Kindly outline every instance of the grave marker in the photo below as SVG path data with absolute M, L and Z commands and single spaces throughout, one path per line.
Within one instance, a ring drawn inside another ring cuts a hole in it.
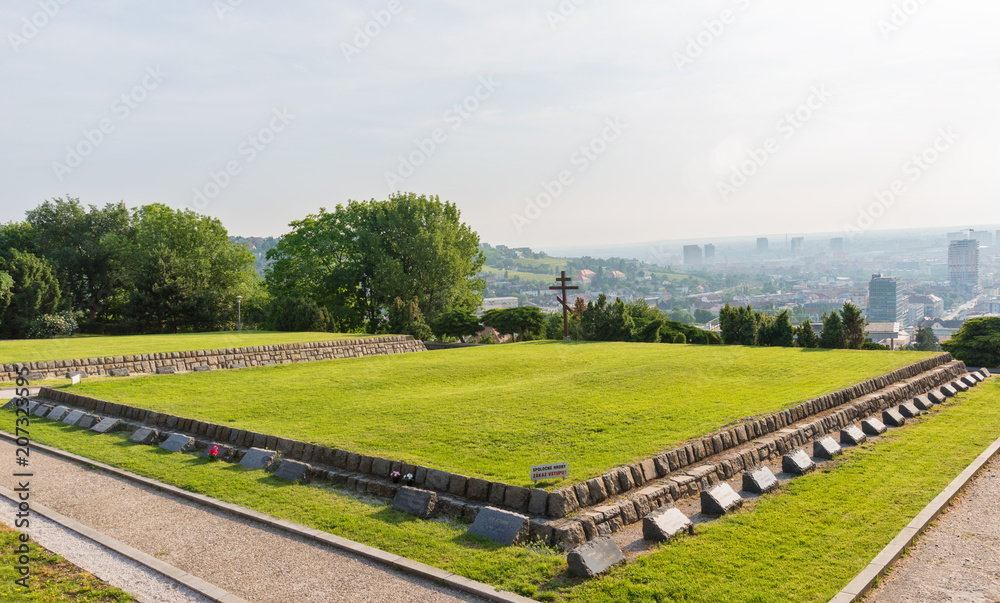
M 782 457 L 782 471 L 797 475 L 802 475 L 814 469 L 815 465 L 809 456 L 801 449 L 796 449 L 787 454 Z
M 73 383 L 79 383 L 82 378 L 88 377 L 87 371 L 72 371 L 66 373 L 66 378 L 73 380 Z
M 705 490 L 702 490 L 700 494 L 701 510 L 702 514 L 715 515 L 722 515 L 728 512 L 741 507 L 744 501 L 733 489 L 727 482 L 720 482 Z
M 92 430 L 99 433 L 110 433 L 119 430 L 123 425 L 120 420 L 112 418 L 106 418 L 101 420 L 95 425 L 91 427 Z
M 60 421 L 64 423 L 70 425 L 74 425 L 86 414 L 82 411 L 78 410 L 73 410 L 65 415 Z
M 960 381 L 967 385 L 970 388 L 975 387 L 978 382 L 972 375 L 966 375 L 962 377 L 961 376 Z
M 568 313 L 572 310 L 568 304 L 567 290 L 578 290 L 579 286 L 569 286 L 568 284 L 573 278 L 567 277 L 565 271 L 561 271 L 561 276 L 555 280 L 561 284 L 549 287 L 550 290 L 556 290 L 561 291 L 563 297 L 556 296 L 563 309 L 564 335 L 564 340 L 569 340 L 568 327 Z
M 208 365 L 200 365 L 193 367 L 193 371 L 196 372 L 206 372 L 211 371 L 211 367 Z
M 12 409 L 16 407 L 16 402 L 21 398 L 17 397 L 13 397 L 15 398 L 10 399 L 10 401 L 3 405 L 2 409 Z
M 82 380 L 82 377 L 78 374 L 74 374 L 69 377 L 71 380 L 71 385 L 73 385 L 80 384 Z
M 64 406 L 60 406 L 55 408 L 48 414 L 47 418 L 54 421 L 60 421 L 70 412 L 69 408 Z
M 25 376 L 25 380 L 30 382 L 31 381 L 38 381 L 44 379 L 43 373 L 39 372 L 32 372 Z
M 282 460 L 278 468 L 274 474 L 276 477 L 294 482 L 304 482 L 308 481 L 309 473 L 311 470 L 311 466 L 305 463 L 291 460 Z
M 434 492 L 405 486 L 400 488 L 393 502 L 393 508 L 399 511 L 411 514 L 423 519 L 426 519 L 433 515 L 437 502 L 437 494 Z
M 919 416 L 923 414 L 923 411 L 916 407 L 918 406 L 912 402 L 908 402 L 899 405 L 899 413 L 908 419 L 912 419 Z
M 130 436 L 129 441 L 134 443 L 145 444 L 151 444 L 157 441 L 159 436 L 158 432 L 156 430 L 147 428 L 139 428 Z
M 178 372 L 176 366 L 162 366 L 156 368 L 156 373 L 161 375 L 166 374 L 174 374 Z
M 960 380 L 956 380 L 951 383 L 951 386 L 958 392 L 965 392 L 969 390 L 969 386 L 964 383 L 964 382 Z
M 944 396 L 948 398 L 954 397 L 958 393 L 956 389 L 950 385 L 942 385 L 939 389 Z
M 643 518 L 642 527 L 644 540 L 655 542 L 666 542 L 684 530 L 693 535 L 693 525 L 689 518 L 674 506 L 670 505 L 658 509 L 648 514 Z
M 886 425 L 894 427 L 900 427 L 904 424 L 906 420 L 897 409 L 890 408 L 882 412 L 882 420 Z
M 759 465 L 744 473 L 742 487 L 745 491 L 757 494 L 763 494 L 777 488 L 779 483 L 771 470 L 767 467 L 763 465 Z
M 229 369 L 243 369 L 247 366 L 243 363 L 232 363 L 229 365 Z
M 842 448 L 832 437 L 826 436 L 815 441 L 813 448 L 813 456 L 830 460 L 835 456 L 842 454 Z
M 887 431 L 887 427 L 879 419 L 873 418 L 869 418 L 862 421 L 862 430 L 866 435 L 871 436 L 881 435 Z
M 119 368 L 115 369 L 111 369 L 110 376 L 115 377 L 126 377 L 130 376 L 129 370 L 126 368 Z
M 184 452 L 195 444 L 193 438 L 182 434 L 174 433 L 169 436 L 165 441 L 160 444 L 160 448 L 172 452 Z
M 858 445 L 865 442 L 867 438 L 864 431 L 855 425 L 851 425 L 840 431 L 840 440 L 842 444 Z
M 926 396 L 932 403 L 937 404 L 941 404 L 946 400 L 946 396 L 938 390 L 927 392 Z
M 619 546 L 611 536 L 602 536 L 575 548 L 568 554 L 567 559 L 570 574 L 580 577 L 593 577 L 602 573 L 614 566 L 626 562 Z
M 76 422 L 76 426 L 85 429 L 89 429 L 96 424 L 99 420 L 99 418 L 93 415 L 85 414 L 80 420 Z
M 470 534 L 491 540 L 506 546 L 518 544 L 528 538 L 529 526 L 529 518 L 526 516 L 492 507 L 484 507 L 477 515 L 475 520 L 469 530 Z
M 267 470 L 277 459 L 277 452 L 258 448 L 250 448 L 244 455 L 239 464 L 245 468 L 259 470 Z
M 914 398 L 912 402 L 917 408 L 924 411 L 928 410 L 933 407 L 933 404 L 929 398 L 925 395 L 921 395 Z
M 44 417 L 54 408 L 50 405 L 40 403 L 36 407 L 32 412 L 36 417 Z

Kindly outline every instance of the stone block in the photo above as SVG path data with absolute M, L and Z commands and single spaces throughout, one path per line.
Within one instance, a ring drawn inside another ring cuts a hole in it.
M 862 421 L 862 430 L 866 435 L 871 436 L 881 435 L 887 431 L 887 427 L 879 419 L 873 418 L 869 418 Z
M 372 459 L 371 470 L 371 474 L 378 477 L 387 477 L 391 470 L 391 462 L 386 459 L 378 457 Z
M 51 410 L 48 414 L 46 418 L 55 421 L 60 421 L 64 418 L 71 412 L 70 409 L 64 406 L 58 406 Z
M 701 509 L 701 513 L 709 515 L 721 515 L 741 507 L 744 501 L 733 489 L 727 482 L 720 482 L 709 488 L 701 491 L 700 495 Z
M 643 538 L 648 541 L 655 542 L 664 542 L 685 531 L 693 535 L 693 525 L 689 518 L 674 506 L 670 505 L 653 511 L 643 517 L 642 526 Z
M 841 444 L 845 444 L 858 445 L 865 442 L 867 438 L 864 431 L 855 425 L 850 425 L 840 431 L 840 440 Z
M 488 500 L 490 486 L 490 482 L 477 478 L 470 478 L 467 486 L 467 490 L 466 494 L 469 499 L 482 502 Z
M 964 392 L 969 391 L 970 387 L 960 380 L 958 378 L 950 384 L 958 392 Z
M 130 371 L 126 368 L 117 368 L 109 370 L 109 375 L 113 377 L 126 377 L 130 376 Z
M 601 536 L 593 540 L 572 549 L 567 556 L 568 568 L 571 575 L 584 578 L 594 577 L 605 572 L 612 567 L 626 562 L 622 552 L 615 540 L 609 536 Z
M 426 519 L 432 516 L 437 505 L 437 495 L 435 492 L 404 486 L 397 493 L 393 502 L 393 508 L 399 511 L 411 514 L 421 518 Z
M 465 497 L 469 477 L 457 474 L 451 474 L 449 482 L 448 492 L 453 495 L 461 497 Z
M 72 410 L 65 415 L 60 421 L 64 423 L 70 425 L 76 425 L 77 423 L 85 414 L 82 410 Z
M 487 501 L 493 506 L 502 507 L 504 502 L 506 484 L 498 482 L 491 482 Z
M 53 408 L 51 405 L 43 404 L 38 404 L 31 413 L 37 417 L 45 417 Z
M 814 469 L 815 465 L 809 456 L 801 449 L 795 449 L 782 457 L 782 471 L 796 475 L 802 475 Z
M 932 403 L 937 404 L 941 404 L 946 400 L 946 396 L 939 391 L 941 390 L 932 390 L 925 395 Z
M 592 478 L 586 482 L 589 492 L 588 491 L 590 504 L 597 504 L 607 499 L 607 493 L 605 488 L 603 479 L 599 478 Z
M 547 513 L 550 518 L 561 518 L 578 509 L 579 505 L 575 495 L 575 491 L 571 488 L 560 488 L 550 493 L 548 497 L 548 506 Z
M 169 435 L 169 436 L 165 441 L 160 444 L 160 448 L 172 452 L 184 452 L 194 447 L 194 438 L 183 434 L 174 433 Z
M 426 488 L 441 492 L 447 492 L 449 488 L 450 478 L 451 474 L 444 471 L 433 469 L 428 469 L 425 484 Z
M 147 428 L 139 428 L 129 438 L 130 442 L 142 444 L 153 444 L 158 442 L 159 436 L 158 432 L 156 430 Z
M 945 397 L 950 398 L 955 396 L 959 392 L 955 388 L 950 385 L 944 385 L 939 388 L 939 390 Z
M 843 451 L 841 447 L 832 437 L 826 436 L 813 442 L 813 456 L 829 460 L 842 453 Z
M 977 380 L 970 375 L 965 375 L 958 380 L 963 383 L 970 388 L 974 387 L 978 382 Z
M 778 488 L 779 483 L 771 470 L 767 466 L 759 465 L 751 470 L 744 473 L 742 480 L 742 490 L 760 495 Z
M 294 482 L 308 482 L 312 467 L 309 464 L 292 460 L 286 459 L 281 461 L 280 465 L 274 474 L 275 477 Z
M 485 507 L 478 512 L 474 522 L 470 528 L 469 533 L 476 536 L 494 541 L 505 546 L 517 545 L 527 539 L 529 531 L 529 518 L 523 515 L 491 507 Z
M 543 516 L 547 513 L 548 492 L 543 489 L 534 488 L 530 491 L 528 507 L 529 514 L 536 516 Z
M 933 407 L 933 404 L 929 398 L 925 395 L 921 395 L 914 398 L 912 402 L 917 408 L 923 411 L 926 411 Z
M 258 448 L 250 448 L 244 455 L 239 464 L 247 469 L 262 470 L 268 470 L 277 460 L 277 452 Z
M 239 362 L 235 363 L 233 363 L 229 364 L 228 368 L 231 369 L 242 369 L 246 368 L 246 367 L 245 363 Z
M 162 375 L 165 374 L 174 374 L 178 372 L 176 366 L 161 366 L 156 368 L 156 374 Z
M 515 511 L 523 512 L 527 511 L 529 495 L 530 492 L 528 488 L 508 485 L 505 491 L 504 502 L 504 506 Z
M 198 365 L 193 367 L 193 372 L 208 372 L 212 370 L 212 367 L 209 365 Z
M 906 418 L 915 418 L 921 415 L 923 411 L 922 411 L 912 402 L 906 402 L 908 403 L 901 404 L 898 408 L 899 413 Z
M 897 409 L 891 408 L 882 412 L 882 421 L 885 425 L 893 427 L 900 427 L 905 424 L 906 419 Z
M 100 421 L 99 417 L 90 414 L 86 414 L 76 422 L 76 426 L 80 427 L 84 429 L 90 429 Z

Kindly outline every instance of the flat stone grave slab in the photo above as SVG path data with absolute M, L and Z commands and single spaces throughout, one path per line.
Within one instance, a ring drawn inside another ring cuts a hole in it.
M 961 376 L 960 381 L 969 387 L 973 387 L 979 382 L 970 375 L 966 375 L 962 377 Z
M 232 363 L 229 365 L 229 369 L 241 369 L 246 368 L 246 365 L 243 363 Z
M 39 401 L 35 400 L 29 399 L 26 409 L 27 413 L 33 413 L 33 412 L 37 407 L 40 403 Z
M 693 534 L 693 525 L 690 519 L 674 506 L 670 505 L 655 510 L 645 516 L 642 521 L 643 538 L 648 541 L 655 542 L 665 542 L 684 531 Z
M 73 410 L 65 415 L 60 421 L 64 423 L 70 425 L 75 425 L 86 413 L 82 411 L 78 410 Z
M 813 445 L 813 456 L 829 460 L 842 453 L 843 451 L 840 445 L 830 436 L 826 436 L 815 441 Z
M 396 510 L 414 515 L 423 519 L 426 519 L 433 515 L 437 502 L 437 494 L 432 491 L 419 489 L 407 486 L 403 486 L 399 490 L 393 502 L 392 507 Z
M 904 417 L 909 418 L 914 418 L 920 416 L 923 412 L 912 402 L 906 402 L 908 403 L 901 404 L 898 408 L 899 413 Z
M 479 511 L 469 531 L 470 534 L 494 541 L 505 546 L 518 544 L 527 539 L 529 530 L 529 518 L 524 515 L 491 507 L 485 507 Z
M 115 369 L 111 369 L 110 376 L 115 377 L 126 377 L 130 376 L 129 370 L 125 368 L 119 368 Z
M 904 425 L 906 420 L 900 412 L 896 409 L 890 408 L 882 412 L 882 420 L 887 426 L 900 427 Z
M 782 471 L 796 475 L 802 475 L 814 469 L 815 465 L 809 456 L 803 449 L 796 449 L 787 454 L 782 457 Z
M 951 383 L 951 386 L 958 392 L 967 392 L 970 387 L 960 380 L 956 380 Z
M 726 482 L 720 482 L 707 489 L 701 491 L 700 495 L 701 509 L 701 513 L 709 515 L 721 515 L 741 507 L 744 501 L 734 489 Z
M 599 575 L 614 566 L 626 562 L 618 545 L 611 536 L 601 536 L 570 551 L 567 557 L 569 573 L 575 576 L 588 578 Z
M 924 411 L 928 410 L 933 407 L 933 404 L 929 398 L 925 395 L 921 395 L 914 398 L 912 402 L 917 408 Z
M 2 409 L 11 409 L 15 408 L 16 401 L 20 399 L 17 397 L 13 397 L 15 398 L 10 399 L 7 403 L 3 405 Z
M 173 433 L 165 441 L 160 444 L 160 448 L 172 452 L 183 452 L 185 451 L 194 445 L 194 438 L 181 434 Z
M 212 370 L 210 365 L 199 365 L 194 367 L 193 366 L 193 371 L 196 372 L 207 372 Z
M 946 400 L 946 396 L 938 390 L 934 390 L 927 393 L 926 396 L 932 403 L 937 404 L 941 404 Z
M 959 392 L 955 388 L 950 385 L 942 385 L 939 389 L 942 394 L 946 397 L 950 398 L 955 396 Z
M 211 450 L 214 446 L 217 449 L 216 460 L 225 460 L 231 458 L 235 452 L 233 448 L 229 446 L 221 444 L 213 443 L 204 450 L 201 456 L 209 459 Z
M 887 427 L 879 419 L 873 418 L 869 418 L 862 421 L 862 429 L 865 434 L 869 436 L 881 435 L 887 431 Z
M 50 405 L 39 403 L 32 412 L 36 417 L 44 417 L 54 408 Z
M 139 428 L 129 438 L 129 442 L 144 444 L 150 444 L 155 443 L 158 439 L 159 435 L 156 430 L 147 428 Z
M 160 366 L 162 367 L 157 367 L 156 372 L 158 374 L 174 374 L 178 372 L 176 366 Z
M 118 430 L 122 428 L 123 424 L 120 419 L 106 418 L 101 420 L 90 428 L 97 433 L 110 433 Z
M 35 381 L 39 381 L 44 379 L 44 375 L 39 372 L 33 372 L 25 375 L 25 380 L 30 381 L 28 382 Z
M 64 406 L 58 406 L 51 411 L 47 416 L 48 419 L 55 421 L 61 421 L 66 415 L 70 413 L 70 409 Z
M 760 465 L 743 474 L 742 483 L 743 490 L 757 494 L 763 494 L 777 488 L 779 483 L 771 470 L 766 466 Z
M 276 477 L 294 482 L 304 482 L 308 481 L 309 476 L 311 469 L 311 465 L 302 462 L 290 460 L 282 460 L 274 475 Z
M 239 464 L 245 468 L 259 470 L 267 470 L 277 459 L 277 452 L 258 448 L 250 448 L 241 459 Z
M 76 422 L 76 426 L 85 429 L 89 429 L 100 421 L 99 417 L 89 414 L 85 414 L 80 420 Z
M 867 438 L 864 431 L 855 425 L 851 425 L 840 431 L 840 443 L 845 444 L 858 445 L 865 442 Z
M 982 376 L 978 371 L 973 371 L 975 372 L 970 372 L 967 376 L 972 378 L 976 383 L 983 381 L 983 377 Z
M 89 376 L 86 371 L 73 371 L 66 373 L 66 378 L 71 379 L 75 377 L 85 378 Z

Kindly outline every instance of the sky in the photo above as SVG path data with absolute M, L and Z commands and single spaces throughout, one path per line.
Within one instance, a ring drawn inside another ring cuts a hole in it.
M 72 196 L 88 205 L 161 203 L 218 217 L 233 235 L 277 236 L 289 231 L 289 222 L 352 200 L 384 199 L 397 190 L 437 196 L 455 204 L 484 242 L 537 248 L 779 233 L 842 232 L 1000 222 L 997 142 L 1000 138 L 1000 44 L 995 43 L 1000 4 L 994 1 L 840 0 L 833 2 L 790 0 L 651 1 L 545 0 L 495 2 L 386 0 L 350 1 L 175 0 L 157 3 L 117 0 L 6 0 L 0 11 L 0 223 L 16 220 L 48 198 Z

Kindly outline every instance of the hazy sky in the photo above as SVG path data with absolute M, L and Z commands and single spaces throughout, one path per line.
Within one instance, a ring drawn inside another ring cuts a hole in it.
M 454 202 L 486 242 L 537 247 L 773 233 L 1000 222 L 997 143 L 1000 139 L 1000 3 L 984 0 L 923 1 L 911 0 L 729 0 L 714 2 L 543 0 L 478 3 L 458 1 L 268 2 L 261 0 L 175 0 L 157 3 L 103 0 L 6 0 L 0 10 L 5 46 L 0 52 L 0 221 L 16 220 L 47 198 L 69 194 L 88 204 L 159 202 L 218 216 L 234 235 L 280 235 L 291 221 L 350 199 L 384 199 L 394 189 L 436 195 Z

